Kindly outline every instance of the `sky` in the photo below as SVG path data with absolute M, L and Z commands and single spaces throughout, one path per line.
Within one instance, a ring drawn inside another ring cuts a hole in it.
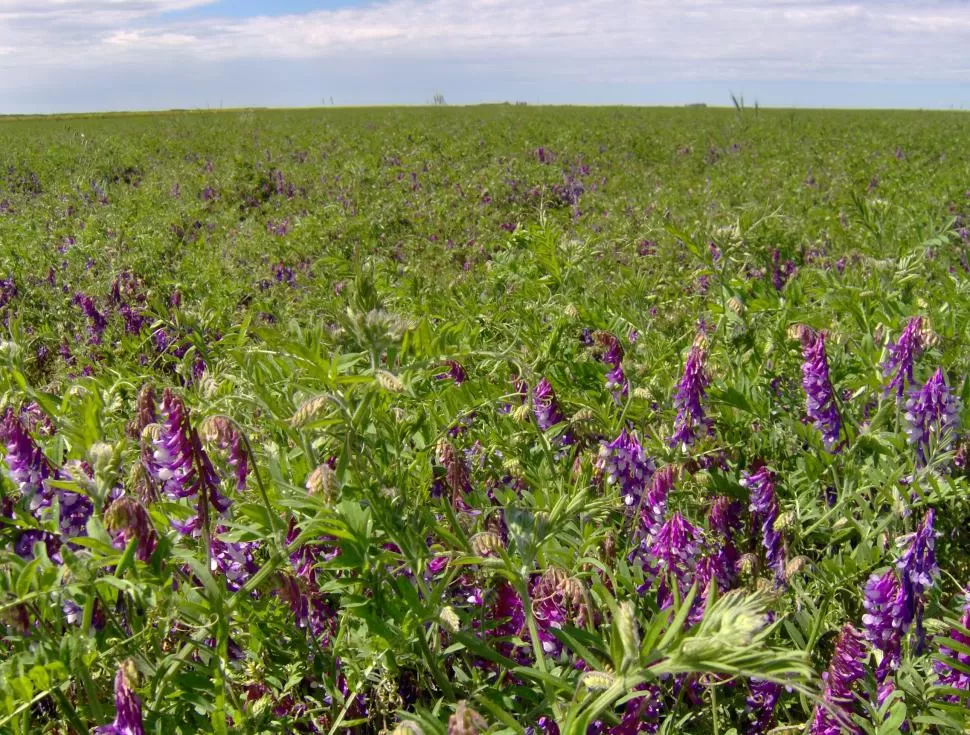
M 970 109 L 970 0 L 502 0 L 0 0 L 0 114 L 268 106 L 427 104 L 438 91 L 450 105 L 522 100 L 530 104 L 729 105 L 731 93 L 766 107 L 860 107 Z

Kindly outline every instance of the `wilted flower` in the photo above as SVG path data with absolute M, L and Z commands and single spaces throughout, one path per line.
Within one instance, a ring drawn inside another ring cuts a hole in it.
M 134 677 L 134 665 L 130 660 L 125 662 L 116 674 L 115 685 L 115 693 L 116 715 L 112 723 L 94 728 L 91 732 L 97 735 L 144 735 L 144 728 L 142 720 L 142 704 L 140 699 L 133 691 L 131 681 Z
M 147 562 L 154 551 L 157 543 L 157 536 L 148 513 L 144 506 L 134 498 L 127 496 L 122 496 L 112 502 L 105 512 L 105 527 L 112 536 L 114 548 L 125 549 L 132 539 L 137 540 L 135 555 L 140 561 Z
M 841 435 L 841 418 L 835 400 L 835 394 L 829 375 L 829 368 L 825 348 L 825 332 L 814 333 L 806 332 L 803 337 L 803 387 L 807 397 L 806 412 L 816 427 L 822 434 L 824 445 L 829 452 L 838 452 Z
M 942 368 L 938 368 L 934 374 L 921 388 L 913 390 L 907 403 L 905 416 L 909 443 L 915 446 L 919 463 L 925 465 L 931 440 L 936 441 L 939 448 L 946 448 L 943 442 L 953 439 L 959 421 L 960 403 L 959 399 L 953 395 L 943 375 Z
M 481 715 L 469 707 L 465 701 L 461 701 L 457 704 L 455 713 L 449 718 L 448 725 L 448 735 L 478 735 L 488 729 L 488 724 Z
M 607 484 L 617 486 L 624 503 L 628 507 L 633 507 L 638 504 L 655 469 L 653 461 L 647 456 L 636 435 L 628 432 L 624 428 L 616 439 L 612 442 L 601 445 L 595 464 L 597 469 L 605 479 Z
M 898 341 L 888 346 L 889 356 L 882 366 L 884 376 L 893 376 L 886 387 L 886 393 L 895 392 L 898 398 L 903 398 L 907 385 L 912 385 L 914 381 L 914 363 L 923 351 L 922 328 L 922 318 L 918 316 L 909 320 Z
M 685 449 L 696 441 L 701 429 L 709 433 L 711 429 L 711 421 L 707 418 L 702 404 L 709 381 L 704 369 L 705 356 L 702 349 L 695 345 L 690 351 L 685 366 L 685 370 L 674 399 L 674 405 L 678 411 L 675 421 L 673 434 L 670 440 L 670 446 L 681 446 Z
M 851 722 L 850 716 L 854 708 L 853 686 L 865 677 L 865 668 L 866 652 L 862 634 L 847 623 L 843 628 L 837 641 L 828 671 L 823 676 L 825 687 L 823 694 L 823 700 L 829 707 L 816 706 L 813 720 L 810 730 L 810 735 L 839 735 L 843 732 L 858 733 L 859 729 Z
M 760 524 L 762 531 L 762 541 L 768 566 L 772 568 L 777 582 L 784 583 L 785 552 L 781 533 L 775 527 L 779 512 L 779 506 L 774 485 L 775 476 L 764 465 L 753 473 L 742 472 L 741 484 L 750 490 L 750 509 L 756 522 Z

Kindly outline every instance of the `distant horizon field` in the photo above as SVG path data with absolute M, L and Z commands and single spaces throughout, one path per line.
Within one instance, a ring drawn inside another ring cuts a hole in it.
M 835 733 L 853 721 L 868 735 L 957 735 L 970 721 L 970 116 L 912 111 L 785 110 L 736 108 L 545 107 L 507 105 L 158 112 L 0 120 L 0 640 L 0 732 L 206 734 L 565 735 Z

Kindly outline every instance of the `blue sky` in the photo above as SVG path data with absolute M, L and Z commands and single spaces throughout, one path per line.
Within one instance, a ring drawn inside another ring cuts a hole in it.
M 615 104 L 729 104 L 732 91 L 764 106 L 970 108 L 970 0 L 487 0 L 0 0 L 0 113 L 18 113 L 235 106 L 306 106 L 323 104 L 424 104 L 439 90 L 451 104 L 523 100 L 532 103 Z

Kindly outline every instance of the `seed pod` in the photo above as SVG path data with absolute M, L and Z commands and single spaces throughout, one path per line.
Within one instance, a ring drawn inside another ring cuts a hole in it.
M 382 370 L 377 372 L 376 377 L 377 383 L 385 390 L 392 393 L 402 393 L 405 389 L 405 385 L 398 377 L 387 371 Z
M 470 544 L 473 551 L 476 555 L 484 557 L 497 553 L 499 549 L 503 548 L 501 536 L 497 533 L 490 531 L 484 531 L 474 535 L 470 540 Z

